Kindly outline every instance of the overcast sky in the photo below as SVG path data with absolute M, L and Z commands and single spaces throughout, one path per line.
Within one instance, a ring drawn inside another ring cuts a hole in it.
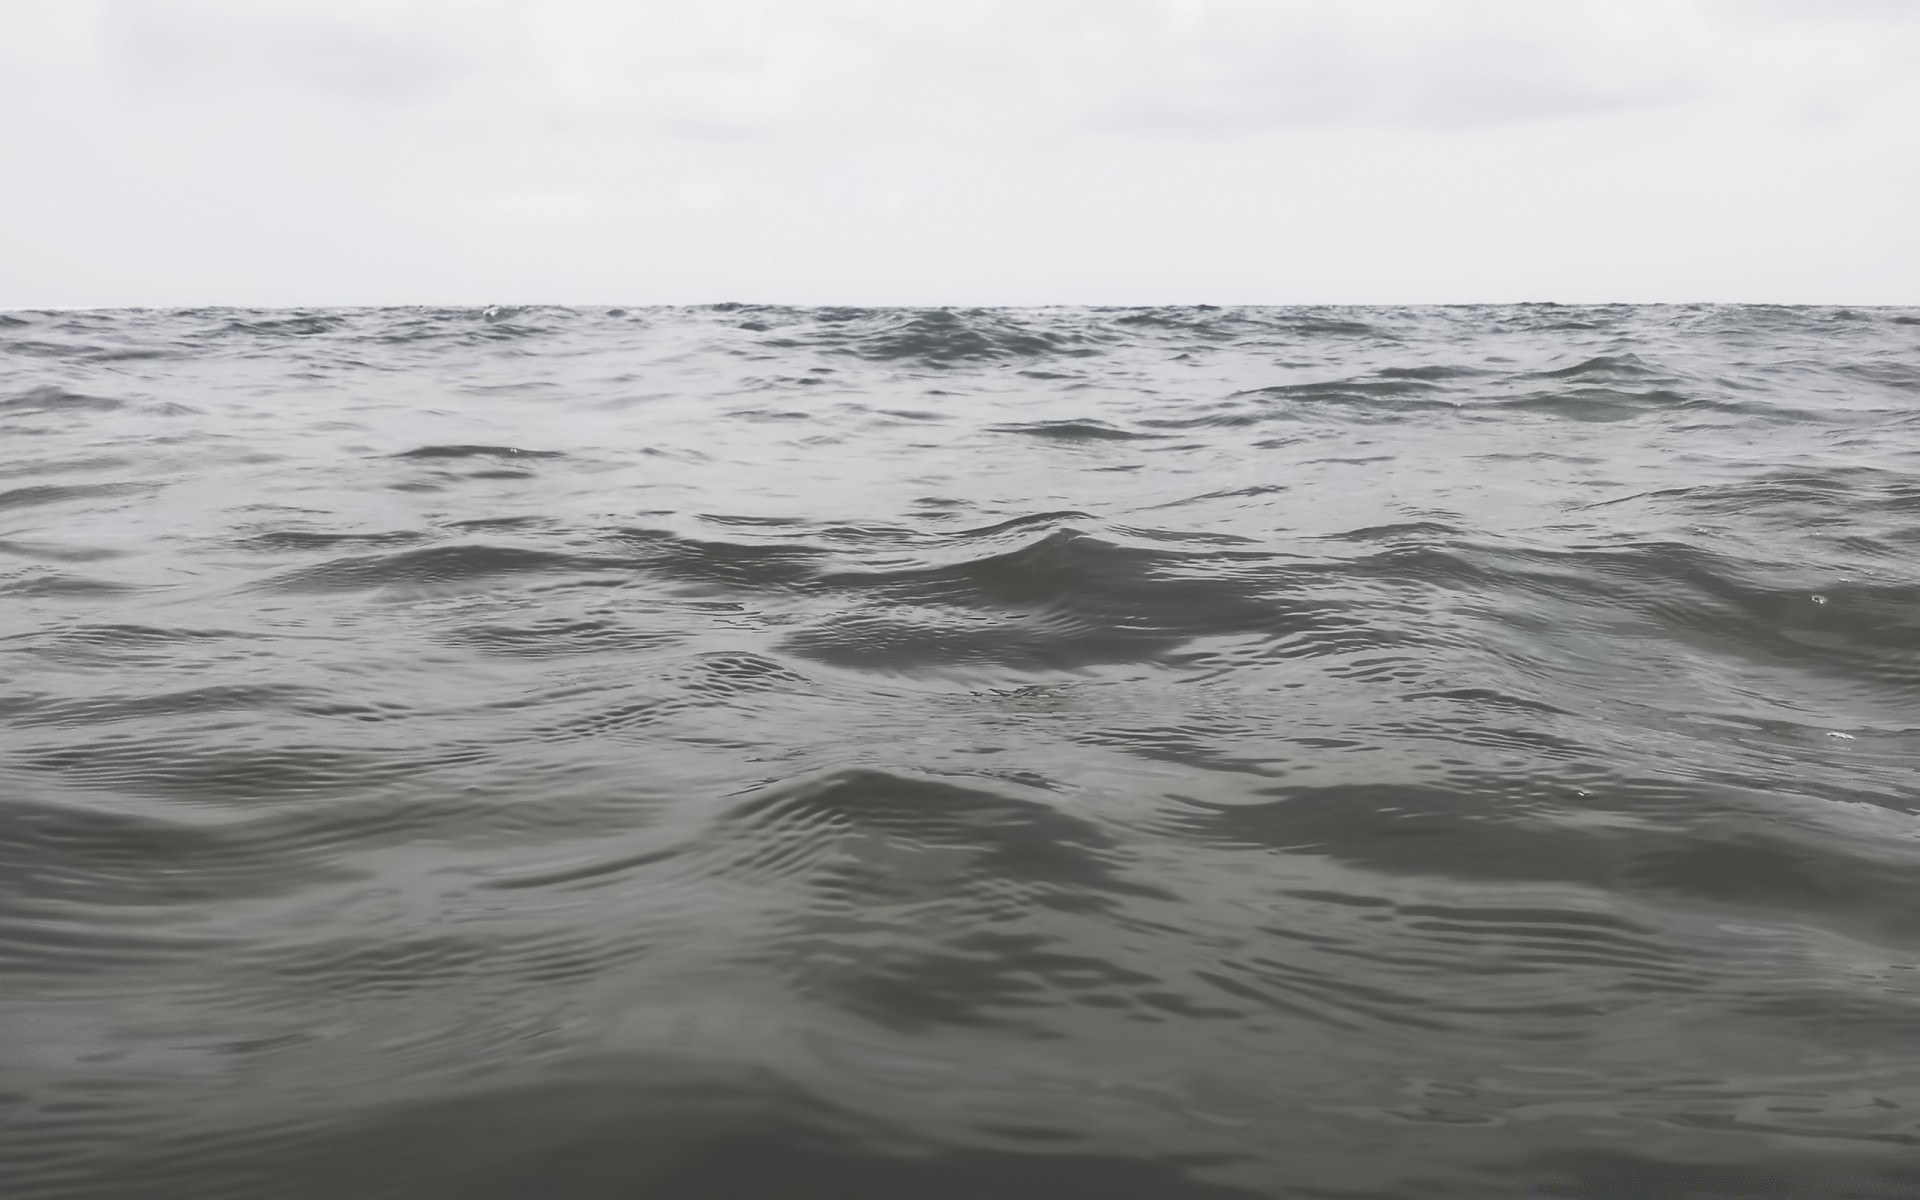
M 1687 300 L 1920 303 L 1920 0 L 0 0 L 0 307 L 89 305 L 766 301 L 836 303 L 1225 303 Z

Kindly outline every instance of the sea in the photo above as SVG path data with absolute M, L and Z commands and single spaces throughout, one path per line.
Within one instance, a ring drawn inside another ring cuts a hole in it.
M 718 307 L 31 311 L 0 313 L 0 1194 L 14 1200 L 1533 1200 L 1837 1200 L 1920 1196 L 1920 309 L 1806 307 L 854 308 Z

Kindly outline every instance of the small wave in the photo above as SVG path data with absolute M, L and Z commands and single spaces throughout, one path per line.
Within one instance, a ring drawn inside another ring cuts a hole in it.
M 49 359 L 68 359 L 85 356 L 86 347 L 65 343 L 25 339 L 14 339 L 5 343 L 5 349 L 9 354 Z
M 935 367 L 958 363 L 1098 354 L 1100 349 L 1081 336 L 1026 323 L 1014 314 L 983 310 L 930 309 L 926 310 L 860 312 L 841 319 L 853 326 L 822 341 L 826 349 L 849 353 L 872 362 L 903 362 Z
M 249 636 L 228 630 L 180 628 L 118 623 L 92 624 L 75 622 L 57 629 L 23 637 L 23 641 L 30 642 L 35 653 L 60 661 L 78 662 L 88 660 L 104 663 L 139 661 L 182 645 L 204 651 L 212 643 L 247 640 Z
M 343 316 L 315 314 L 300 314 L 277 317 L 255 316 L 230 320 L 220 331 L 225 334 L 249 337 L 310 337 L 338 332 L 346 326 L 346 320 Z
M 140 590 L 135 586 L 119 581 L 42 569 L 35 569 L 10 577 L 0 577 L 0 594 L 27 597 L 69 597 L 108 596 Z
M 1248 343 L 1260 343 L 1275 339 L 1295 339 L 1315 325 L 1327 321 L 1334 336 L 1351 335 L 1361 331 L 1372 332 L 1372 327 L 1360 322 L 1334 320 L 1271 309 L 1198 305 L 1144 309 L 1096 309 L 1104 324 L 1126 338 L 1139 338 L 1146 330 L 1175 336 L 1165 339 L 1184 353 L 1197 348 L 1213 349 Z
M 1348 402 L 1391 401 L 1430 396 L 1441 389 L 1437 384 L 1422 378 L 1384 376 L 1380 377 L 1358 377 L 1336 381 L 1275 385 L 1239 394 L 1282 400 L 1307 402 L 1324 401 Z
M 1612 383 L 1661 378 L 1666 374 L 1642 356 L 1630 353 L 1596 355 L 1565 367 L 1538 372 L 1538 377 L 1548 379 Z
M 857 604 L 829 620 L 794 632 L 783 643 L 792 652 L 838 665 L 909 670 L 946 665 L 1048 670 L 1073 669 L 1104 662 L 1144 661 L 1202 635 L 1281 631 L 1300 616 L 1225 576 L 1208 577 L 1179 569 L 1194 559 L 1230 553 L 1136 549 L 1064 527 L 1014 549 L 925 566 L 873 572 L 838 572 L 821 576 L 820 586 L 845 594 Z M 982 531 L 953 539 L 964 546 L 990 534 Z M 994 534 L 1016 527 L 1010 524 L 991 528 Z
M 811 587 L 828 556 L 822 548 L 801 544 L 765 544 L 693 538 L 658 530 L 626 529 L 615 534 L 616 543 L 631 557 L 632 566 L 656 578 L 699 588 L 737 589 L 744 592 L 784 591 Z
M 525 449 L 509 446 L 466 444 L 429 445 L 396 454 L 391 457 L 402 459 L 423 460 L 456 460 L 474 458 L 538 459 L 566 457 L 562 452 Z
M 1262 419 L 1293 418 L 1308 416 L 1360 422 L 1394 421 L 1421 412 L 1455 412 L 1461 408 L 1461 402 L 1446 395 L 1438 385 L 1419 379 L 1357 378 L 1337 381 L 1276 385 L 1237 393 L 1235 399 L 1256 401 L 1263 405 Z
M 1335 539 L 1362 543 L 1383 542 L 1399 542 L 1406 538 L 1419 543 L 1458 538 L 1464 533 L 1461 529 L 1446 524 L 1428 521 L 1411 521 L 1364 527 L 1326 536 Z
M 63 545 L 39 541 L 31 542 L 0 539 L 0 554 L 48 562 L 79 563 L 104 561 L 125 556 L 124 552 L 108 547 Z
M 270 581 L 274 588 L 292 591 L 350 591 L 393 586 L 421 586 L 473 584 L 504 576 L 541 576 L 598 570 L 618 565 L 615 561 L 583 555 L 488 543 L 467 543 L 419 548 L 380 555 L 344 557 L 287 572 Z
M 987 525 L 956 531 L 949 535 L 946 541 L 959 545 L 995 539 L 1007 534 L 1036 530 L 1050 532 L 1074 522 L 1092 522 L 1096 520 L 1091 514 L 1077 510 L 1058 510 L 1024 514 Z
M 1501 413 L 1540 413 L 1582 421 L 1601 422 L 1631 420 L 1650 415 L 1664 415 L 1680 410 L 1715 406 L 1677 391 L 1662 389 L 1634 392 L 1597 388 L 1578 388 L 1569 390 L 1533 394 L 1498 402 L 1491 407 Z
M 151 484 L 111 483 L 33 485 L 0 492 L 0 510 L 49 506 L 72 502 L 142 494 L 154 490 Z
M 1205 406 L 1209 411 L 1203 411 L 1198 415 L 1177 417 L 1145 418 L 1138 423 L 1150 429 L 1194 430 L 1239 428 L 1258 424 L 1270 418 L 1271 414 L 1258 408 L 1250 407 L 1234 401 Z
M 1442 690 L 1409 692 L 1406 696 L 1407 700 L 1439 699 L 1491 709 L 1560 717 L 1575 715 L 1568 710 L 1543 701 L 1513 695 L 1494 688 L 1470 687 Z
M 238 540 L 236 544 L 244 548 L 273 552 L 325 549 L 341 546 L 371 545 L 406 545 L 426 539 L 429 535 L 420 531 L 404 530 L 365 533 L 291 529 L 278 529 L 260 532 Z
M 654 649 L 676 643 L 682 636 L 670 630 L 636 628 L 616 619 L 555 617 L 516 623 L 469 623 L 442 635 L 444 641 L 490 655 L 538 658 Z
M 1382 380 L 1410 380 L 1428 383 L 1437 383 L 1484 378 L 1493 373 L 1486 369 L 1468 366 L 1441 364 L 1427 364 L 1419 366 L 1382 368 L 1377 374 Z
M 1215 490 L 1153 506 L 1157 509 L 1175 508 L 1228 499 L 1248 499 L 1285 494 L 1292 489 L 1282 484 L 1257 484 L 1243 487 Z M 1211 534 L 1171 533 L 1142 529 L 1129 529 L 1129 533 L 1154 540 L 1163 540 L 1175 542 L 1256 545 L 1258 540 L 1230 534 Z
M 96 412 L 118 411 L 125 407 L 124 402 L 116 399 L 79 393 L 51 385 L 42 385 L 0 400 L 0 412 L 18 413 L 71 412 L 85 411 Z
M 304 694 L 297 689 L 268 685 L 212 685 L 201 687 L 137 694 L 110 694 L 68 699 L 41 699 L 12 719 L 20 727 L 63 726 L 84 729 L 148 717 L 225 712 L 256 713 L 283 706 Z
M 1164 435 L 1135 432 L 1123 429 L 1096 420 L 1074 420 L 1070 421 L 1051 421 L 995 426 L 995 431 L 1022 434 L 1049 440 L 1070 442 L 1150 440 Z
M 276 845 L 260 826 L 205 824 L 94 806 L 43 802 L 10 805 L 0 820 L 5 832 L 0 858 L 11 876 L 32 872 L 37 899 L 44 905 L 77 904 L 99 909 L 172 905 L 236 895 L 259 897 L 314 883 L 351 879 L 353 874 L 295 840 Z
M 186 798 L 207 801 L 254 802 L 350 792 L 354 788 L 417 774 L 426 765 L 344 748 L 294 744 L 265 749 L 205 745 L 191 738 L 127 736 L 101 737 L 20 756 L 29 770 L 57 776 L 80 786 L 151 796 Z
M 1162 896 L 1162 891 L 1121 873 L 1115 842 L 1093 825 L 1041 801 L 949 781 L 857 767 L 765 787 L 729 809 L 708 832 L 677 848 L 657 846 L 576 862 L 538 873 L 512 876 L 489 886 L 513 889 L 601 885 L 627 873 L 677 862 L 676 871 L 715 870 L 764 885 L 803 875 L 813 898 L 788 918 L 797 921 L 825 920 L 850 907 L 927 902 L 936 897 L 1017 918 L 1027 905 L 1076 909 L 1100 903 L 1096 896 Z
M 1286 333 L 1298 337 L 1340 337 L 1359 338 L 1380 336 L 1383 332 L 1379 326 L 1373 323 L 1353 317 L 1315 314 L 1308 314 L 1285 319 L 1283 326 Z

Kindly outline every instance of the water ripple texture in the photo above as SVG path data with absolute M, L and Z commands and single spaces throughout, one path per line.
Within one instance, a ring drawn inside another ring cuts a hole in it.
M 1920 1182 L 1920 312 L 1815 308 L 1644 308 L 864 310 L 717 308 L 21 312 L 0 317 L 0 1186 L 12 1200 L 355 1200 L 1095 1197 L 1111 1200 L 1915 1197 Z

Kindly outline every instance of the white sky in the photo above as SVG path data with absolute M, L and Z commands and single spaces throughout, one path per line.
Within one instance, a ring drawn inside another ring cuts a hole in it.
M 0 307 L 88 305 L 769 301 L 829 303 L 1226 303 L 1682 300 L 1920 303 L 1920 0 L 0 0 Z

